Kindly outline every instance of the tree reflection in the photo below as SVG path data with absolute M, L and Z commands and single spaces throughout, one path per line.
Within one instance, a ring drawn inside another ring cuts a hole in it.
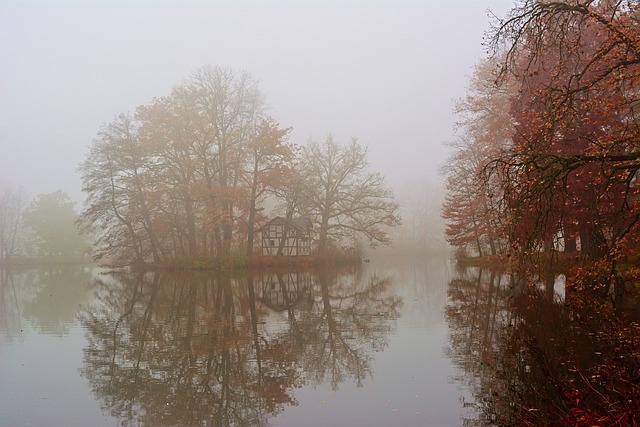
M 398 315 L 399 298 L 388 295 L 389 279 L 351 274 L 296 272 L 239 276 L 195 274 L 112 274 L 99 277 L 95 282 L 96 302 L 83 311 L 81 320 L 88 334 L 84 372 L 107 412 L 123 420 L 122 425 L 204 425 L 219 426 L 242 425 L 266 425 L 269 419 L 296 402 L 293 390 L 306 384 L 317 384 L 327 381 L 336 389 L 341 382 L 350 380 L 360 384 L 371 373 L 370 364 L 373 352 L 382 349 Z M 273 320 L 272 313 L 280 313 L 281 321 Z
M 401 300 L 398 296 L 387 295 L 390 279 L 373 276 L 366 281 L 362 277 L 341 275 L 331 271 L 320 271 L 314 278 L 315 285 L 313 298 L 314 304 L 311 310 L 289 311 L 290 328 L 275 337 L 274 341 L 280 344 L 283 348 L 295 349 L 296 354 L 295 358 L 305 373 L 305 380 L 317 384 L 327 382 L 336 390 L 342 381 L 355 381 L 359 387 L 370 373 L 370 365 L 373 352 L 382 350 L 386 344 L 387 336 L 394 325 L 391 321 L 398 317 Z M 297 300 L 293 300 L 288 296 L 290 306 L 301 301 L 309 301 L 305 295 Z M 281 286 L 287 286 L 281 281 Z
M 21 329 L 20 325 L 21 321 L 19 313 L 20 311 L 18 289 L 15 277 L 9 270 L 0 268 L 0 333 L 2 331 L 3 341 L 10 342 L 15 333 Z
M 499 274 L 470 268 L 449 283 L 447 317 L 451 331 L 449 355 L 465 375 L 457 379 L 467 384 L 476 401 L 466 403 L 481 412 L 478 418 L 464 420 L 467 425 L 624 425 L 617 422 L 629 423 L 638 412 L 637 400 L 640 390 L 637 385 L 638 361 L 636 323 L 613 317 L 615 307 L 608 305 L 596 307 L 593 298 L 583 305 L 577 300 L 583 296 L 572 290 L 564 300 L 554 293 L 555 275 L 549 274 L 541 278 L 537 286 L 521 289 L 510 280 L 509 286 L 504 286 L 506 279 Z
M 501 392 L 495 388 L 499 385 L 493 380 L 499 354 L 506 330 L 505 327 L 510 321 L 511 312 L 508 308 L 509 287 L 505 286 L 506 279 L 501 275 L 494 272 L 487 272 L 480 269 L 469 269 L 459 273 L 459 278 L 450 281 L 448 288 L 448 303 L 446 309 L 446 316 L 450 330 L 450 346 L 447 351 L 456 365 L 461 368 L 464 374 L 456 379 L 465 384 L 477 398 L 484 394 L 493 395 Z M 466 420 L 466 425 L 473 424 L 473 420 Z M 483 405 L 483 400 L 479 399 L 479 404 Z
M 31 270 L 24 276 L 22 286 L 32 289 L 33 294 L 24 304 L 23 315 L 31 321 L 35 327 L 46 333 L 61 336 L 65 334 L 70 326 L 74 321 L 79 307 L 85 303 L 89 295 L 88 286 L 91 280 L 92 274 L 88 268 L 69 266 L 51 266 L 46 268 Z
M 22 319 L 26 319 L 37 329 L 42 333 L 60 336 L 65 335 L 73 322 L 78 311 L 78 307 L 85 303 L 89 294 L 88 288 L 92 275 L 88 268 L 73 266 L 58 266 L 53 265 L 43 268 L 26 269 L 14 271 L 7 269 L 0 269 L 0 328 L 8 338 L 14 335 L 22 329 L 21 323 Z

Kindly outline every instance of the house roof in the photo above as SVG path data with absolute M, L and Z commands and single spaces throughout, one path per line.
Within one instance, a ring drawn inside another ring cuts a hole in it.
M 312 228 L 312 224 L 310 219 L 307 217 L 296 217 L 291 220 L 292 224 L 297 227 L 304 231 L 308 231 Z
M 295 217 L 297 218 L 292 218 L 291 223 L 292 226 L 304 232 L 308 232 L 312 227 L 311 220 L 307 217 Z M 286 223 L 285 219 L 279 216 L 276 216 L 257 230 L 260 231 L 267 228 L 271 225 L 283 225 Z

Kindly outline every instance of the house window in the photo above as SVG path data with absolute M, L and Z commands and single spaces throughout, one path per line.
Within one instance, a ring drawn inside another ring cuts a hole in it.
M 275 247 L 273 246 L 277 246 L 275 244 L 275 240 L 272 239 L 268 242 L 270 242 L 270 246 Z

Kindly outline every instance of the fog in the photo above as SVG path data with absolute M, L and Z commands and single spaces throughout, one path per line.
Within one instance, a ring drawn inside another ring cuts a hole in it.
M 453 137 L 452 101 L 463 96 L 473 65 L 484 56 L 483 34 L 489 27 L 488 9 L 501 17 L 512 4 L 506 0 L 424 1 L 339 1 L 323 2 L 263 1 L 0 1 L 0 181 L 24 188 L 29 197 L 62 189 L 78 202 L 83 199 L 77 167 L 102 124 L 155 98 L 166 95 L 195 69 L 207 64 L 245 70 L 258 80 L 269 107 L 268 113 L 284 126 L 293 128 L 290 140 L 301 145 L 311 138 L 321 140 L 330 134 L 343 143 L 355 136 L 368 147 L 372 168 L 383 173 L 391 186 L 400 191 L 409 183 L 424 182 L 434 186 L 440 179 L 437 171 L 448 155 L 443 143 Z

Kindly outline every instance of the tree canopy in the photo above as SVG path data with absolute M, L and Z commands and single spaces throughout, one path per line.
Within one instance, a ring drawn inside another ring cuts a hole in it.
M 583 254 L 596 259 L 632 249 L 638 242 L 638 222 L 640 215 L 638 172 L 640 165 L 640 130 L 638 118 L 640 67 L 639 7 L 637 1 L 527 1 L 518 3 L 505 19 L 497 22 L 490 41 L 494 52 L 495 71 L 481 78 L 486 83 L 481 92 L 488 99 L 499 100 L 509 111 L 503 110 L 503 128 L 497 128 L 488 121 L 492 110 L 478 102 L 476 83 L 469 98 L 463 102 L 473 121 L 462 131 L 466 143 L 455 151 L 453 162 L 473 162 L 480 152 L 479 167 L 471 167 L 464 171 L 476 193 L 475 202 L 488 195 L 494 201 L 506 226 L 501 235 L 511 243 L 508 249 L 525 252 L 556 248 L 574 251 L 579 247 Z M 453 244 L 467 244 L 473 228 L 457 218 L 465 200 L 452 189 L 448 201 L 450 240 Z M 498 140 L 491 146 L 485 145 L 485 135 L 497 136 Z M 445 171 L 450 180 L 456 176 L 457 165 Z M 511 126 L 513 134 L 505 139 L 500 134 Z M 482 209 L 473 208 L 474 215 L 481 216 Z M 491 233 L 484 228 L 479 231 L 486 237 Z
M 302 150 L 287 139 L 290 129 L 282 127 L 265 113 L 265 102 L 255 80 L 247 73 L 220 67 L 205 66 L 197 70 L 183 83 L 175 87 L 168 96 L 153 99 L 150 104 L 137 107 L 134 114 L 121 114 L 100 130 L 80 170 L 87 199 L 81 217 L 83 226 L 96 236 L 95 258 L 128 264 L 199 265 L 228 260 L 232 254 L 253 255 L 255 230 L 267 219 L 263 211 L 266 205 L 276 205 L 296 194 L 296 202 L 285 208 L 284 216 L 307 215 L 318 224 L 318 250 L 325 251 L 329 239 L 364 237 L 374 244 L 390 242 L 384 228 L 399 224 L 391 191 L 384 186 L 382 175 L 368 171 L 367 150 L 355 141 L 344 147 L 331 140 L 322 146 L 312 141 Z
M 386 230 L 401 223 L 397 212 L 398 206 L 393 200 L 392 192 L 384 183 L 384 178 L 378 173 L 368 171 L 367 149 L 359 144 L 356 138 L 352 139 L 349 145 L 341 145 L 329 136 L 322 144 L 312 140 L 304 147 L 302 167 L 306 175 L 304 209 L 319 226 L 318 237 L 319 252 L 326 252 L 331 240 L 336 241 L 364 237 L 372 245 L 390 242 Z

